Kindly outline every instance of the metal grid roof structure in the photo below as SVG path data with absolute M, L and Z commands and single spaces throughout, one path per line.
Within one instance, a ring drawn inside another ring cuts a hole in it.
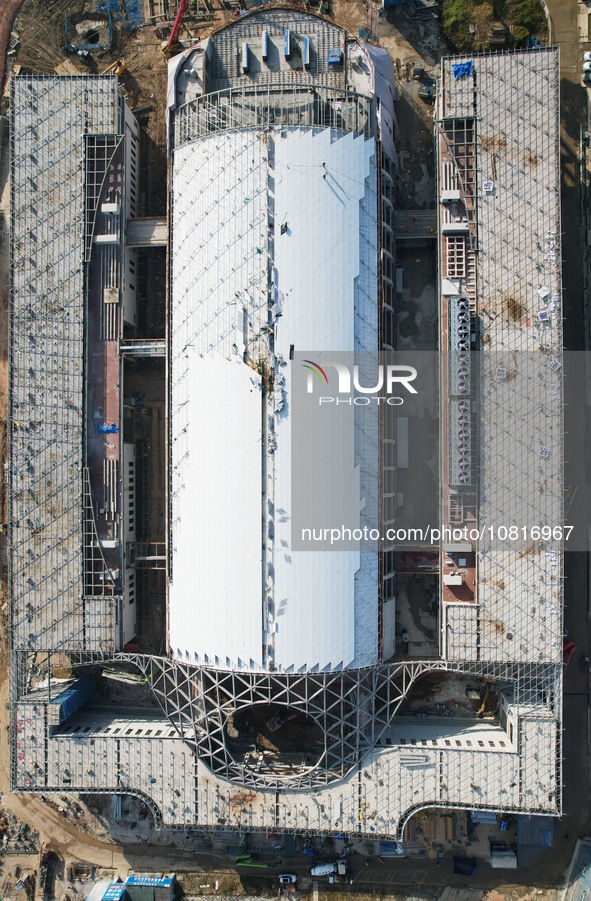
M 380 663 L 374 640 L 379 633 L 378 572 L 370 567 L 354 587 L 364 603 L 352 604 L 351 585 L 334 645 L 311 647 L 314 664 L 324 662 L 325 672 L 283 672 L 277 665 L 306 653 L 306 617 L 289 610 L 283 618 L 295 634 L 282 644 L 283 630 L 269 629 L 277 612 L 263 576 L 251 607 L 230 582 L 237 577 L 224 516 L 233 514 L 242 530 L 247 559 L 243 593 L 256 570 L 267 576 L 274 551 L 284 548 L 282 532 L 268 530 L 267 509 L 258 496 L 270 470 L 256 463 L 287 451 L 288 433 L 280 416 L 287 382 L 280 378 L 294 339 L 307 340 L 314 308 L 306 294 L 305 278 L 328 298 L 316 319 L 324 346 L 345 338 L 356 347 L 375 347 L 380 278 L 393 256 L 381 254 L 380 195 L 392 207 L 392 172 L 383 162 L 379 131 L 295 126 L 291 88 L 282 108 L 287 119 L 185 129 L 175 151 L 174 215 L 186 220 L 174 233 L 170 380 L 172 533 L 171 654 L 166 658 L 116 652 L 78 639 L 78 621 L 58 634 L 75 673 L 116 660 L 138 667 L 168 719 L 143 710 L 107 711 L 86 706 L 56 728 L 54 709 L 64 683 L 32 689 L 33 672 L 40 662 L 28 637 L 16 644 L 11 661 L 15 744 L 10 749 L 13 786 L 26 791 L 81 791 L 137 794 L 152 808 L 157 822 L 180 826 L 402 836 L 406 820 L 420 808 L 436 806 L 527 812 L 560 813 L 561 666 L 553 643 L 561 620 L 561 547 L 544 546 L 512 561 L 494 548 L 478 547 L 476 596 L 469 601 L 442 604 L 442 659 Z M 556 148 L 526 161 L 519 143 L 494 147 L 482 138 L 493 128 L 511 129 L 536 156 L 544 147 L 530 144 L 524 106 L 536 85 L 536 64 L 551 139 L 557 129 L 557 62 L 554 51 L 477 58 L 472 62 L 482 78 L 450 81 L 451 61 L 443 61 L 440 146 L 450 192 L 461 196 L 455 209 L 444 207 L 442 234 L 451 236 L 445 297 L 466 297 L 471 317 L 485 315 L 495 286 L 493 272 L 513 253 L 514 270 L 527 288 L 523 314 L 505 322 L 506 303 L 482 321 L 491 348 L 508 356 L 503 366 L 470 373 L 469 416 L 456 404 L 457 428 L 480 428 L 485 436 L 481 460 L 473 457 L 470 483 L 463 486 L 459 463 L 455 501 L 466 500 L 465 513 L 494 515 L 505 501 L 500 474 L 493 468 L 503 458 L 503 416 L 514 418 L 515 446 L 530 449 L 519 429 L 547 429 L 549 454 L 526 470 L 536 501 L 526 507 L 535 517 L 553 515 L 561 473 L 538 471 L 550 459 L 560 467 L 559 415 L 551 404 L 560 370 L 558 207 L 535 173 L 558 179 Z M 498 722 L 484 724 L 438 717 L 411 723 L 397 715 L 415 684 L 423 675 L 447 673 L 496 683 L 502 711 Z M 270 762 L 229 741 L 229 718 L 253 706 L 276 705 L 308 718 L 322 735 L 315 754 L 297 753 Z M 516 240 L 505 211 L 511 209 L 511 190 L 539 190 L 551 223 L 539 248 Z M 216 570 L 203 601 L 174 547 L 189 559 L 194 515 L 205 506 L 220 534 L 198 540 L 200 554 L 206 548 Z M 341 204 L 346 210 L 341 249 L 322 232 L 330 233 L 338 218 L 321 192 L 329 166 L 351 181 Z M 218 651 L 214 622 L 207 646 L 185 635 L 218 612 L 221 598 L 235 623 L 231 654 Z M 93 525 L 89 472 L 78 473 L 79 543 L 101 548 Z M 297 270 L 302 258 L 323 256 L 345 274 L 338 290 L 347 301 L 338 305 L 319 276 Z M 233 470 L 213 498 L 207 481 L 196 485 L 188 478 L 191 455 L 197 451 L 210 480 L 220 480 L 220 441 Z M 80 198 L 75 252 L 82 261 L 92 234 Z M 196 399 L 203 384 L 208 394 L 238 395 L 229 399 L 233 419 L 220 417 L 209 400 Z M 501 386 L 497 368 L 513 372 L 520 335 L 536 362 L 525 364 Z M 50 351 L 45 320 L 39 331 L 21 303 L 23 331 Z M 332 627 L 328 568 L 321 577 L 324 597 L 312 599 Z M 33 252 L 36 235 L 32 224 L 13 253 Z M 15 614 L 22 634 L 28 596 L 16 594 Z M 321 213 L 303 235 L 309 197 Z M 519 73 L 519 97 L 511 98 L 503 86 Z M 74 361 L 82 346 L 82 326 L 73 326 Z M 13 363 L 17 384 L 25 384 L 26 369 L 17 357 Z M 98 184 L 87 184 L 87 208 L 99 200 Z M 534 491 L 547 479 L 549 498 L 540 502 Z M 466 304 L 456 304 L 456 340 Z M 549 376 L 541 338 L 551 342 Z M 82 424 L 67 448 L 82 447 Z M 272 572 L 286 586 L 290 580 L 279 564 Z M 531 267 L 542 266 L 544 284 L 538 286 Z M 174 511 L 190 523 L 184 539 Z M 82 549 L 71 565 L 85 572 Z M 464 402 L 459 377 L 452 400 Z M 200 104 L 186 108 L 184 129 Z M 94 150 L 116 150 L 115 138 Z M 538 300 L 549 318 L 534 317 Z M 480 463 L 481 496 L 473 482 Z M 285 237 L 276 224 L 286 224 L 294 233 Z M 493 565 L 511 566 L 500 577 Z M 83 197 L 84 181 L 71 181 Z M 66 393 L 54 389 L 66 410 Z M 292 13 L 276 13 L 282 24 Z
M 12 639 L 15 647 L 32 649 L 100 648 L 109 642 L 113 624 L 110 600 L 93 599 L 91 610 L 84 602 L 84 571 L 85 519 L 83 456 L 84 363 L 85 135 L 118 133 L 119 102 L 116 77 L 23 76 L 12 79 L 11 180 L 12 219 L 11 228 L 10 386 L 9 430 L 10 568 Z
M 518 712 L 524 805 L 536 809 L 554 803 L 559 810 L 562 641 L 562 542 L 552 530 L 563 522 L 562 313 L 560 247 L 558 51 L 549 49 L 442 60 L 437 129 L 438 141 L 443 338 L 449 345 L 441 380 L 450 415 L 445 423 L 451 460 L 443 469 L 443 513 L 448 523 L 479 527 L 479 538 L 458 549 L 443 549 L 446 566 L 464 580 L 469 554 L 475 552 L 475 589 L 465 597 L 445 595 L 442 610 L 442 645 L 448 661 L 523 662 L 521 689 L 512 696 L 513 711 Z M 551 712 L 544 708 L 548 685 L 555 699 Z M 459 309 L 464 310 L 464 337 L 459 333 Z M 481 353 L 473 352 L 477 335 Z
M 34 740 L 46 730 L 46 709 L 35 694 L 24 698 L 17 711 L 21 728 L 16 769 L 20 788 L 46 791 L 66 787 L 81 791 L 123 791 L 142 796 L 156 813 L 157 821 L 176 826 L 199 824 L 203 829 L 238 828 L 357 833 L 402 836 L 406 820 L 419 809 L 430 806 L 487 809 L 509 812 L 540 810 L 555 814 L 560 802 L 557 720 L 560 703 L 551 666 L 536 682 L 546 698 L 534 705 L 521 703 L 529 691 L 529 665 L 462 665 L 436 661 L 394 664 L 349 674 L 282 677 L 261 674 L 254 686 L 247 674 L 217 672 L 153 658 L 135 658 L 140 669 L 145 672 L 181 737 L 174 739 L 162 718 L 140 711 L 85 710 L 60 727 L 45 744 Z M 219 721 L 220 695 L 233 711 L 269 697 L 319 716 L 329 704 L 328 758 L 344 770 L 343 778 L 311 783 L 304 758 L 292 764 L 291 786 L 268 778 L 268 787 L 247 758 L 234 761 L 227 778 L 219 779 L 215 760 L 207 750 L 208 742 L 218 742 L 214 755 L 222 755 L 225 713 Z M 518 716 L 513 736 L 497 725 L 437 718 L 419 721 L 396 717 L 396 712 L 417 678 L 434 671 L 487 675 L 513 686 Z M 352 724 L 358 715 L 354 694 L 356 683 L 367 705 L 373 697 L 374 715 L 366 721 L 363 733 L 353 727 L 346 746 L 338 746 L 348 716 Z M 196 693 L 197 680 L 201 680 L 203 694 Z
M 172 443 L 171 529 L 172 575 L 169 596 L 170 643 L 174 656 L 185 662 L 249 670 L 264 669 L 270 661 L 278 671 L 333 669 L 378 662 L 378 555 L 307 553 L 291 554 L 291 474 L 290 347 L 377 351 L 378 343 L 378 230 L 376 144 L 362 135 L 333 129 L 298 129 L 276 124 L 273 132 L 233 130 L 181 142 L 174 150 L 171 300 L 171 417 Z M 378 413 L 363 428 L 372 434 L 376 470 Z M 364 479 L 372 451 L 367 446 L 362 467 L 362 497 L 369 491 Z M 192 590 L 195 568 L 202 574 L 201 591 Z M 228 565 L 228 547 L 219 536 L 232 537 L 232 565 Z M 190 514 L 197 509 L 205 514 L 201 528 Z M 211 606 L 225 615 L 211 617 Z M 341 599 L 335 617 L 334 598 Z
M 251 129 L 280 126 L 329 128 L 359 133 L 371 137 L 373 129 L 371 99 L 361 94 L 357 94 L 346 89 L 321 88 L 315 85 L 308 91 L 303 91 L 301 87 L 290 85 L 280 88 L 277 84 L 272 92 L 269 87 L 253 89 L 233 88 L 202 96 L 181 105 L 175 116 L 175 143 L 177 147 L 186 142 L 215 132 L 225 132 L 229 129 Z
M 208 63 L 205 90 L 209 93 L 240 84 L 276 85 L 283 81 L 286 88 L 296 80 L 303 85 L 317 84 L 326 86 L 345 87 L 344 71 L 340 68 L 328 65 L 329 52 L 333 50 L 343 50 L 346 34 L 344 30 L 323 18 L 291 9 L 287 10 L 254 11 L 244 18 L 214 33 L 207 41 L 207 51 Z M 239 49 L 246 41 L 252 51 L 248 74 L 241 70 Z M 302 40 L 306 37 L 310 42 L 309 62 L 305 64 L 301 48 Z M 262 60 L 263 31 L 267 33 L 266 46 L 267 61 Z M 286 30 L 289 35 L 289 53 L 285 54 Z
M 473 74 L 455 79 L 451 70 L 456 60 L 443 61 L 441 84 L 441 120 L 474 118 L 476 226 L 477 254 L 469 250 L 477 265 L 475 302 L 482 348 L 478 370 L 479 438 L 479 524 L 486 529 L 478 547 L 478 615 L 475 629 L 460 621 L 474 613 L 463 605 L 453 609 L 453 634 L 463 636 L 458 658 L 560 662 L 562 658 L 562 552 L 561 541 L 535 532 L 562 523 L 563 483 L 562 318 L 560 268 L 559 147 L 557 52 L 546 49 L 533 52 L 494 54 L 473 59 Z M 501 541 L 496 530 L 517 527 L 517 540 Z M 457 444 L 456 424 L 450 422 L 450 438 Z M 450 297 L 450 307 L 460 302 Z M 451 362 L 462 359 L 457 352 Z
M 70 721 L 65 729 L 52 730 L 51 740 L 46 744 L 38 738 L 48 732 L 47 707 L 37 701 L 19 704 L 16 721 L 17 737 L 16 765 L 18 784 L 23 790 L 64 790 L 130 794 L 140 797 L 153 811 L 157 823 L 191 822 L 195 818 L 194 795 L 195 758 L 191 750 L 179 737 L 175 728 L 161 719 L 149 717 L 142 711 L 132 719 L 127 711 L 126 718 L 116 712 L 96 711 Z

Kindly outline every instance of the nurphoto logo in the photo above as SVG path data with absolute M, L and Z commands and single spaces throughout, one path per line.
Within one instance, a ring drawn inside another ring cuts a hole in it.
M 403 365 L 377 365 L 377 383 L 369 386 L 360 384 L 359 365 L 349 366 L 340 362 L 332 361 L 323 361 L 322 365 L 310 360 L 303 360 L 302 365 L 307 371 L 307 394 L 315 394 L 316 379 L 320 382 L 322 388 L 329 385 L 329 377 L 326 370 L 330 369 L 337 374 L 337 390 L 335 395 L 318 395 L 318 405 L 328 404 L 364 406 L 374 402 L 397 406 L 404 403 L 404 398 L 393 394 L 395 388 L 402 386 L 410 394 L 418 394 L 417 389 L 411 384 L 417 377 L 417 371 L 414 367 Z M 334 384 L 334 375 L 330 382 Z

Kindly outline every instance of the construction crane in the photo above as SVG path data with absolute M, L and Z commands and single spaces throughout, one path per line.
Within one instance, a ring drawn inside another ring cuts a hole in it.
M 170 33 L 166 42 L 162 46 L 162 52 L 167 60 L 178 51 L 180 47 L 178 38 L 183 22 L 184 17 L 189 5 L 189 0 L 179 0 L 177 11 Z

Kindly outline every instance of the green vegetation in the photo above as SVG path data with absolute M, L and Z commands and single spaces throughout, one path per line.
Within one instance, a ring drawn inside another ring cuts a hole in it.
M 446 35 L 457 49 L 467 49 L 471 41 L 471 36 L 469 30 L 469 25 L 471 21 L 471 7 L 473 4 L 468 0 L 443 0 L 442 21 L 442 26 Z
M 505 26 L 507 35 L 507 45 L 518 47 L 526 45 L 529 37 L 533 35 L 543 42 L 547 39 L 547 25 L 542 0 L 492 0 L 492 4 L 483 0 L 442 0 L 442 30 L 458 51 L 473 51 L 489 49 L 491 45 L 491 26 Z M 493 46 L 500 47 L 499 42 L 495 41 Z
M 540 0 L 507 0 L 506 18 L 515 26 L 527 29 L 528 33 L 540 37 L 547 37 L 547 25 L 543 7 Z

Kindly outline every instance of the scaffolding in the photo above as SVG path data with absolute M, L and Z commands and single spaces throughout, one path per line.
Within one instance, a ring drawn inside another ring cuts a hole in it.
M 85 262 L 89 262 L 91 253 L 99 201 L 105 185 L 105 180 L 109 172 L 118 148 L 124 139 L 116 134 L 98 135 L 85 135 L 85 166 L 86 170 L 85 183 L 86 198 L 85 203 Z

